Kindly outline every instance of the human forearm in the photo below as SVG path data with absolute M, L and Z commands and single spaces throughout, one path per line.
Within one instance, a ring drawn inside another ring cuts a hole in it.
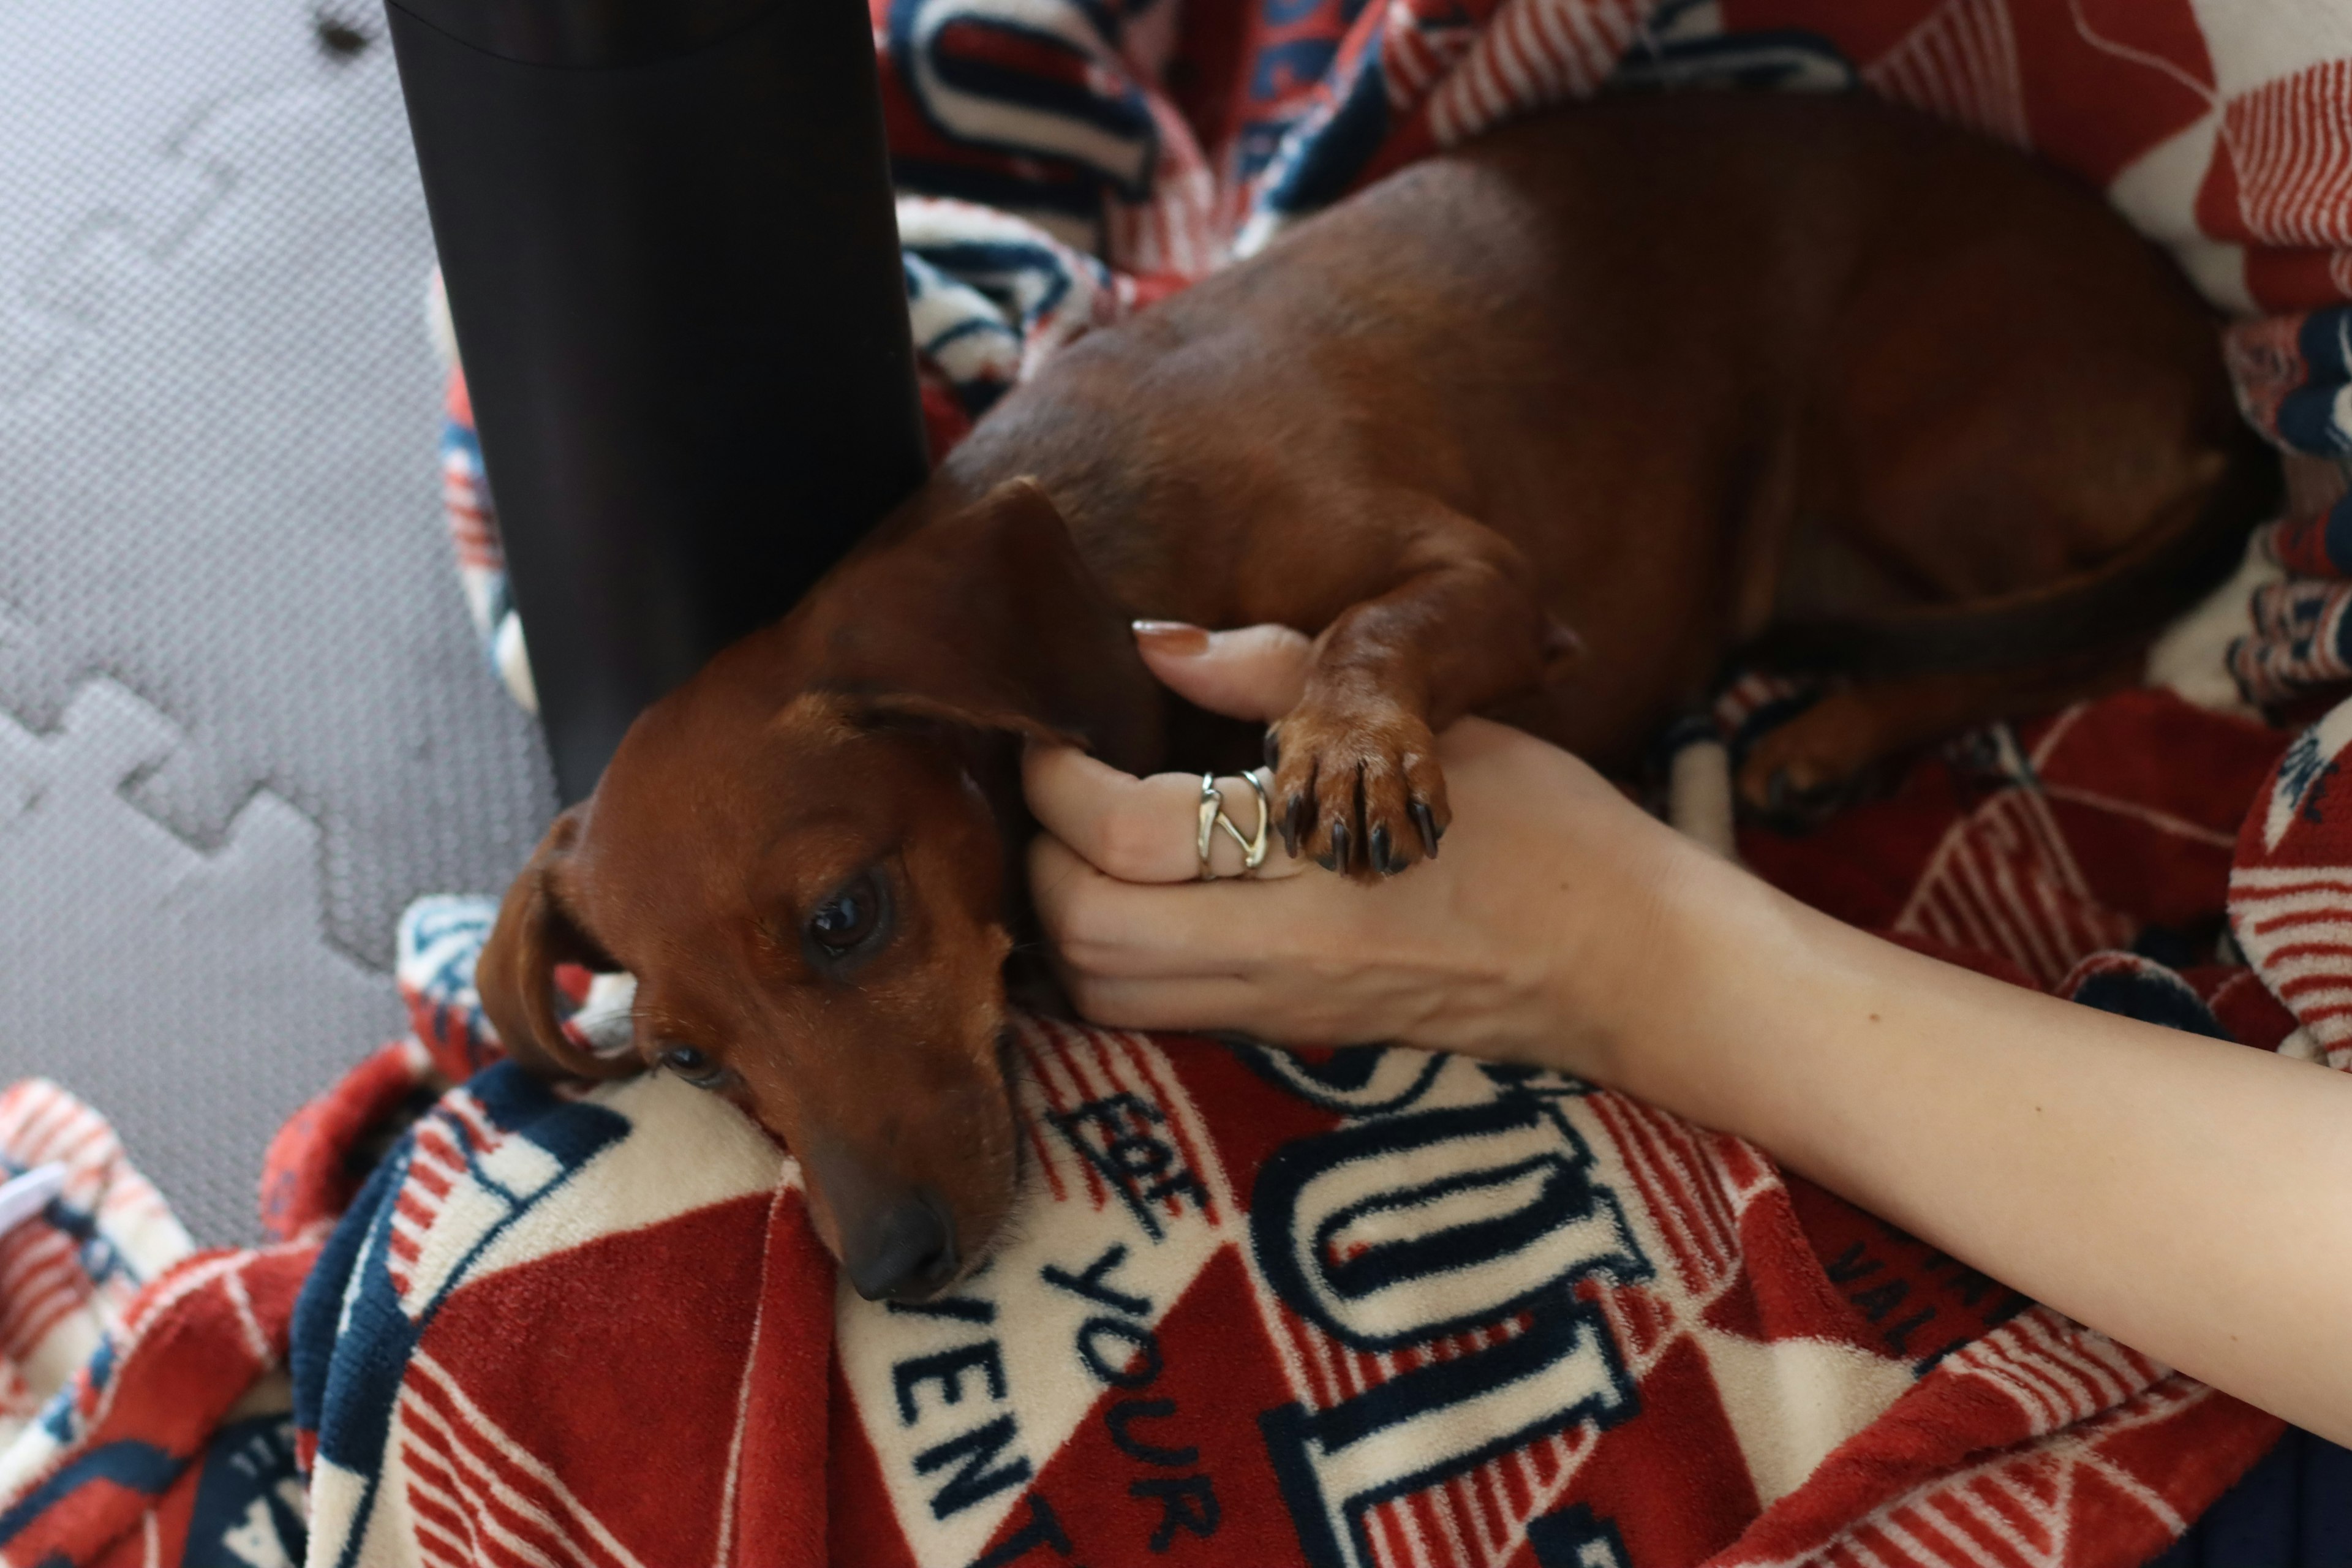
M 2352 1079 L 2320 1068 L 2063 1003 L 1915 954 L 1814 913 L 1727 867 L 1673 889 L 1657 963 L 1679 982 L 1644 987 L 1645 1005 L 1621 1026 L 1605 1069 L 1626 1089 L 1760 1143 L 1785 1163 L 1989 1273 L 2148 1353 L 2338 1440 L 2352 1440 L 2352 1358 L 2341 1353 L 2338 1322 L 2352 1297 Z
M 1048 829 L 1032 853 L 1032 890 L 1075 1000 L 1091 1017 L 1133 1026 L 1239 1028 L 1280 1044 L 1390 1039 L 1545 1065 L 1615 1086 L 1757 1142 L 1785 1163 L 2011 1284 L 2222 1387 L 2338 1438 L 2352 1440 L 2352 1359 L 2337 1352 L 2336 1322 L 2352 1301 L 2352 1083 L 2342 1074 L 2076 1006 L 1920 957 L 1812 912 L 1650 819 L 1576 760 L 1521 733 L 1468 720 L 1439 738 L 1456 818 L 1441 858 L 1371 888 L 1311 870 L 1263 882 L 1166 885 L 1194 874 L 1189 824 L 1198 780 L 1124 781 L 1070 752 L 1033 756 L 1029 798 Z M 1144 650 L 1169 684 L 1213 710 L 1263 716 L 1286 710 L 1307 652 L 1304 637 L 1260 627 L 1211 640 L 1183 658 Z

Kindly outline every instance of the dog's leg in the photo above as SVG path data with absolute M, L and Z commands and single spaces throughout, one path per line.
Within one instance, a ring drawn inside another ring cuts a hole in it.
M 1286 845 L 1330 868 L 1365 878 L 1393 874 L 1436 849 L 1451 817 L 1433 734 L 1463 715 L 1538 683 L 1576 650 L 1576 638 L 1547 616 L 1534 595 L 1532 568 L 1518 550 L 1494 531 L 1417 497 L 1415 506 L 1435 515 L 1414 521 L 1393 587 L 1346 609 L 1322 632 L 1301 701 L 1268 732 L 1268 754 L 1278 769 L 1274 795 Z
M 2043 711 L 2139 683 L 2146 650 L 2134 647 L 2050 667 L 1928 674 L 1859 684 L 1833 692 L 1759 739 L 1742 762 L 1738 781 L 1740 802 L 1769 819 L 1794 825 L 1807 823 L 1843 803 L 1862 773 L 1882 758 L 1995 719 Z

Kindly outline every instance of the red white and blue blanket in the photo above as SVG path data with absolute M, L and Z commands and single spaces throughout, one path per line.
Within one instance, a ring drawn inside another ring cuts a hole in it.
M 2120 1568 L 2155 1552 L 2273 1439 L 2279 1424 L 2007 1291 L 1724 1139 L 1590 1085 L 1393 1049 L 1296 1058 L 1225 1043 L 1032 1026 L 1021 1037 L 1024 1210 L 1003 1253 L 950 1299 L 896 1310 L 845 1295 L 810 1232 L 791 1162 L 726 1106 L 662 1077 L 571 1092 L 501 1065 L 470 986 L 489 903 L 447 899 L 411 910 L 400 943 L 415 1034 L 368 1058 L 287 1128 L 264 1178 L 270 1248 L 194 1256 L 93 1114 L 46 1084 L 0 1096 L 0 1163 L 67 1165 L 69 1184 L 1 1243 L 0 1563 L 253 1563 L 1238 1564 L 2039 1563 Z M 2221 303 L 2252 311 L 2230 340 L 2248 414 L 2285 447 L 2324 455 L 2352 447 L 2352 24 L 2315 10 L 2152 0 L 894 0 L 875 13 L 932 439 L 946 444 L 1058 343 L 1138 307 L 1383 170 L 1535 103 L 1621 84 L 1866 87 L 2036 149 L 2102 186 Z M 2339 771 L 2352 721 L 2338 714 L 2294 742 L 2251 716 L 2322 700 L 2352 676 L 2352 511 L 2323 488 L 2263 540 L 2231 628 L 2170 654 L 2169 685 L 1969 735 L 1804 840 L 1744 836 L 1749 864 L 1824 909 L 2025 984 L 2340 1068 L 2352 1052 L 2352 842 Z M 449 489 L 477 614 L 520 668 L 462 394 L 453 381 Z M 1726 693 L 1727 727 L 1769 711 L 1762 689 Z
M 179 1260 L 94 1327 L 105 1340 L 0 1463 L 0 1562 L 69 1563 L 1097 1564 L 2138 1563 L 2156 1552 L 2275 1438 L 2279 1424 L 2021 1298 L 1775 1167 L 1760 1152 L 1588 1084 L 1391 1048 L 1296 1058 L 1244 1046 L 1029 1024 L 1019 1050 L 1029 1177 L 1009 1244 L 953 1295 L 913 1309 L 862 1302 L 842 1289 L 810 1229 L 791 1162 L 724 1103 L 662 1076 L 576 1091 L 547 1088 L 498 1061 L 469 982 L 491 902 L 441 899 L 404 919 L 400 960 L 417 1033 L 370 1058 L 280 1136 L 264 1193 L 278 1247 Z M 1757 862 L 1816 900 L 1986 969 L 2150 1020 L 2316 1058 L 2345 989 L 2302 994 L 2303 1026 L 2227 948 L 2218 922 L 2247 800 L 2240 878 L 2285 862 L 2264 825 L 2322 858 L 2335 772 L 2310 741 L 2265 784 L 2285 737 L 2151 690 L 2107 700 L 1921 763 L 1902 787 L 1804 841 L 1748 840 Z M 37 1084 L 0 1100 L 0 1158 L 51 1159 L 67 1126 L 122 1195 L 153 1205 L 89 1114 Z M 64 1256 L 89 1198 L 0 1242 L 0 1289 L 17 1289 L 22 1255 Z M 364 1175 L 374 1131 L 463 1074 Z M 2296 875 L 2352 898 L 2352 844 Z

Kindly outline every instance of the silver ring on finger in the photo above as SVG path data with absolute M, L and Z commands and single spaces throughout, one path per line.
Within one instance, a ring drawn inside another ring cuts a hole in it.
M 1245 836 L 1224 810 L 1224 797 L 1211 773 L 1202 774 L 1195 847 L 1199 864 L 1198 881 L 1220 879 L 1212 868 L 1211 851 L 1216 831 L 1221 828 L 1242 851 L 1244 878 L 1253 875 L 1265 861 L 1270 843 L 1271 805 L 1267 786 L 1255 769 L 1239 775 L 1256 796 L 1257 816 L 1255 831 Z

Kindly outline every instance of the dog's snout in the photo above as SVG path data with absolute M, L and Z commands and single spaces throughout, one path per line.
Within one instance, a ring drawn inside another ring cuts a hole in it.
M 943 1202 L 927 1188 L 908 1194 L 857 1220 L 844 1235 L 845 1266 L 857 1292 L 866 1300 L 919 1300 L 937 1290 L 954 1275 L 959 1260 L 952 1218 Z

